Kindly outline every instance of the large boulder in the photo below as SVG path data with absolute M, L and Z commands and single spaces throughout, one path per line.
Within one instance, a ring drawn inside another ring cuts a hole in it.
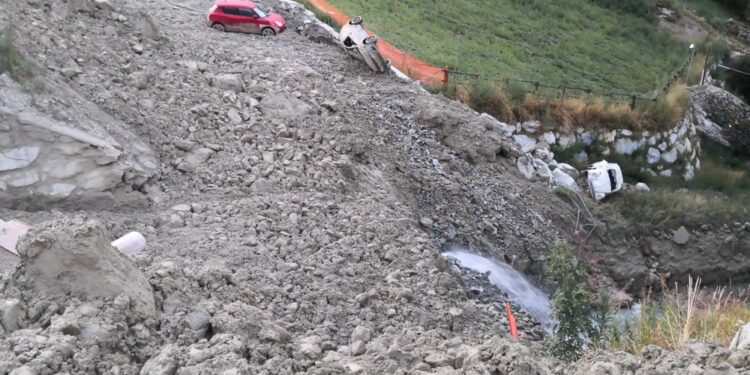
M 67 86 L 52 79 L 45 81 L 45 91 L 38 93 L 31 93 L 6 75 L 0 75 L 0 206 L 30 210 L 50 208 L 50 204 L 63 205 L 69 202 L 84 201 L 90 202 L 103 201 L 101 205 L 111 206 L 112 198 L 131 198 L 145 200 L 140 194 L 132 194 L 132 190 L 138 190 L 157 172 L 158 164 L 153 151 L 122 123 L 79 95 Z M 50 102 L 58 103 L 56 109 L 50 106 Z
M 737 155 L 750 157 L 750 106 L 729 92 L 714 86 L 698 86 L 690 88 L 693 98 L 693 112 L 695 116 L 696 129 L 703 136 L 719 144 L 732 149 Z
M 130 306 L 136 314 L 146 318 L 156 316 L 156 311 L 152 289 L 150 284 L 131 259 L 117 251 L 111 244 L 111 239 L 102 225 L 93 221 L 63 219 L 42 223 L 34 226 L 20 240 L 18 246 L 20 264 L 13 275 L 12 281 L 14 294 L 24 300 L 48 299 L 64 307 L 72 296 L 83 301 L 101 298 L 111 299 L 124 295 L 128 297 Z

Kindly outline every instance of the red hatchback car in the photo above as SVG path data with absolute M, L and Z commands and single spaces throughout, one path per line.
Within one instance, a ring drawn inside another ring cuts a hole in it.
M 275 35 L 286 29 L 286 22 L 280 15 L 264 11 L 253 2 L 240 0 L 217 0 L 208 13 L 207 21 L 209 26 L 218 31 L 227 31 L 258 34 L 265 36 Z

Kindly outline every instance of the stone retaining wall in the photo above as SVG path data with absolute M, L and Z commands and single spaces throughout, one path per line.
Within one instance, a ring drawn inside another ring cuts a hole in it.
M 686 180 L 692 179 L 696 170 L 700 168 L 700 145 L 693 114 L 691 110 L 680 123 L 669 131 L 657 132 L 635 132 L 626 129 L 602 131 L 588 130 L 581 128 L 571 131 L 555 131 L 543 129 L 538 121 L 531 121 L 507 127 L 507 131 L 519 145 L 524 153 L 530 153 L 546 162 L 554 161 L 554 154 L 550 155 L 545 150 L 564 150 L 574 147 L 582 150 L 574 155 L 579 164 L 596 162 L 611 155 L 619 155 L 631 157 L 633 161 L 642 165 L 643 172 L 668 177 L 679 174 Z

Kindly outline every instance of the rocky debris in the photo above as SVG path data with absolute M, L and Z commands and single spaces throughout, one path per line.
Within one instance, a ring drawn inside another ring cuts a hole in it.
M 18 250 L 21 260 L 20 265 L 13 275 L 12 284 L 24 300 L 35 299 L 47 299 L 58 302 L 71 296 L 84 300 L 96 298 L 125 298 L 126 303 L 132 305 L 133 310 L 145 318 L 154 317 L 156 313 L 151 287 L 147 280 L 131 261 L 110 245 L 111 240 L 99 223 L 64 219 L 35 225 L 19 241 Z
M 527 160 L 534 179 L 552 173 L 550 143 L 565 146 L 592 139 L 581 134 L 549 133 L 527 156 L 511 137 L 521 130 L 390 76 L 368 76 L 336 46 L 312 44 L 308 38 L 290 32 L 271 38 L 209 32 L 202 26 L 190 27 L 201 4 L 193 0 L 165 6 L 163 2 L 119 0 L 114 11 L 99 10 L 87 0 L 29 5 L 25 2 L 0 2 L 0 15 L 18 14 L 19 47 L 51 72 L 74 60 L 82 72 L 65 81 L 74 92 L 58 98 L 83 97 L 112 116 L 97 122 L 103 131 L 87 131 L 87 142 L 112 136 L 121 147 L 91 147 L 102 153 L 92 163 L 112 167 L 111 178 L 97 183 L 117 181 L 134 190 L 147 191 L 153 206 L 124 206 L 120 210 L 88 204 L 72 205 L 73 209 L 105 223 L 112 236 L 135 230 L 149 237 L 149 248 L 131 260 L 151 286 L 156 316 L 143 320 L 133 313 L 135 297 L 122 294 L 112 297 L 73 296 L 52 301 L 21 287 L 16 295 L 4 295 L 3 320 L 20 328 L 0 337 L 0 373 L 31 371 L 37 373 L 312 374 L 440 372 L 492 373 L 533 370 L 561 373 L 571 371 L 547 356 L 541 344 L 507 340 L 498 299 L 491 291 L 475 295 L 440 255 L 440 247 L 454 242 L 512 258 L 519 270 L 539 274 L 550 243 L 568 233 L 570 212 L 544 185 L 528 182 L 513 171 L 518 160 Z M 121 173 L 114 166 L 131 159 L 146 166 L 152 152 L 132 146 L 147 141 L 163 164 L 150 164 L 159 174 L 146 182 L 136 169 Z M 52 99 L 35 103 L 58 122 L 87 124 L 75 119 L 79 112 Z M 298 5 L 271 0 L 263 4 L 282 13 L 296 28 L 307 20 Z M 54 173 L 87 182 L 74 163 L 62 163 L 37 174 L 41 184 Z M 4 204 L 0 211 L 36 223 L 72 212 L 9 212 Z M 527 338 L 541 338 L 535 324 L 519 311 L 519 322 Z M 65 153 L 78 154 L 77 143 L 58 143 Z M 119 128 L 138 135 L 134 141 L 120 141 Z M 47 148 L 41 147 L 30 168 L 46 158 Z M 143 12 L 154 16 L 150 26 L 138 20 Z M 364 326 L 371 336 L 361 335 L 352 333 Z M 27 141 L 12 148 L 38 145 Z M 618 364 L 606 357 L 598 362 Z M 152 39 L 152 31 L 166 37 Z
M 716 143 L 732 149 L 739 155 L 750 156 L 750 106 L 729 92 L 714 85 L 690 87 L 695 115 L 696 128 L 701 135 Z

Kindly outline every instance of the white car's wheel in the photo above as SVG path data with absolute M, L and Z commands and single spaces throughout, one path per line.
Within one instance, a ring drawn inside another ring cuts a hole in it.
M 351 19 L 349 23 L 353 25 L 358 25 L 362 24 L 363 20 L 364 19 L 360 16 L 355 16 L 355 17 Z
M 224 32 L 226 31 L 225 26 L 219 23 L 214 23 L 212 26 L 213 29 L 218 31 L 220 32 Z
M 374 44 L 377 42 L 377 38 L 375 35 L 371 35 L 364 39 L 363 43 L 366 44 Z
M 272 36 L 276 35 L 276 33 L 274 29 L 269 27 L 265 27 L 267 28 L 262 29 L 261 34 L 263 36 Z

